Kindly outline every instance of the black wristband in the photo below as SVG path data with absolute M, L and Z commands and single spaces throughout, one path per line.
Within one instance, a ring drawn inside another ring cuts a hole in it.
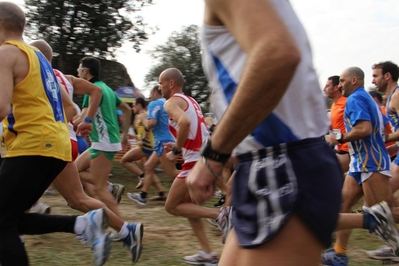
M 226 154 L 220 153 L 216 151 L 211 148 L 211 140 L 209 139 L 208 138 L 202 147 L 200 153 L 203 157 L 216 161 L 223 164 L 224 166 L 231 156 L 231 154 Z
M 176 146 L 172 146 L 172 153 L 175 155 L 180 155 L 182 152 L 182 150 L 177 150 Z

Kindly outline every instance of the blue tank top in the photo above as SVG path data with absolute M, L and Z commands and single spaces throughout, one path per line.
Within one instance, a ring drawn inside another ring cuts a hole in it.
M 174 139 L 172 135 L 169 130 L 168 123 L 168 116 L 165 110 L 164 109 L 164 104 L 166 100 L 165 98 L 161 98 L 156 100 L 149 103 L 148 108 L 148 119 L 154 119 L 158 122 L 156 124 L 152 129 L 154 136 L 154 138 L 156 142 L 161 141 L 174 141 Z

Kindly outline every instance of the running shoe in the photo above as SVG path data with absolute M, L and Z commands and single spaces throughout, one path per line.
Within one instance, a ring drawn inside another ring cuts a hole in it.
M 112 192 L 111 192 L 114 198 L 118 205 L 120 202 L 125 189 L 125 186 L 121 184 L 113 183 L 112 186 Z
M 232 221 L 232 213 L 233 207 L 231 206 L 225 206 L 227 207 L 223 207 L 220 209 L 220 213 L 217 218 L 216 221 L 218 224 L 219 229 L 223 232 L 223 236 L 222 243 L 224 244 L 226 239 L 229 232 L 233 226 Z
M 396 255 L 399 255 L 399 234 L 396 228 L 393 216 L 392 215 L 391 210 L 387 203 L 384 201 L 377 204 L 368 209 L 366 212 L 370 213 L 377 221 L 377 227 L 372 233 L 377 235 L 381 240 L 385 241 L 388 245 L 392 247 Z
M 330 249 L 323 253 L 321 257 L 321 262 L 323 265 L 340 266 L 347 266 L 348 262 L 348 258 L 347 255 L 343 254 L 339 254 L 335 253 L 334 249 Z
M 392 247 L 385 245 L 378 249 L 373 251 L 366 251 L 367 256 L 373 259 L 380 260 L 389 260 L 397 262 L 399 262 L 399 256 L 396 255 Z
M 183 257 L 183 261 L 187 263 L 188 264 L 195 265 L 199 265 L 214 266 L 218 265 L 219 260 L 218 259 L 217 254 L 214 252 L 213 252 L 209 254 L 203 251 L 199 251 L 199 252 L 193 255 Z
M 147 202 L 147 199 L 146 198 L 142 198 L 140 194 L 141 193 L 127 193 L 127 197 L 138 204 L 142 206 L 145 206 Z
M 143 246 L 142 245 L 143 233 L 144 229 L 142 223 L 131 223 L 127 225 L 129 232 L 128 236 L 123 240 L 123 246 L 128 248 L 131 254 L 132 261 L 133 263 L 137 263 L 141 255 Z
M 111 244 L 108 233 L 105 231 L 108 227 L 108 215 L 104 209 L 99 209 L 97 210 L 93 210 L 82 216 L 86 221 L 86 227 L 83 232 L 76 237 L 83 243 L 85 243 L 90 246 L 93 253 L 94 265 L 99 266 L 104 265 L 108 258 L 110 254 Z
M 136 189 L 139 189 L 143 187 L 144 183 L 144 177 L 140 178 L 139 177 L 139 181 L 136 187 Z

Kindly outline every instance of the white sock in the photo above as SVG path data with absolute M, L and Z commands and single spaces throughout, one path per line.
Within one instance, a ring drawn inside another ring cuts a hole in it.
M 82 234 L 84 230 L 86 227 L 86 219 L 82 216 L 78 216 L 76 219 L 74 227 L 74 231 L 77 235 Z
M 121 239 L 123 239 L 128 236 L 129 232 L 129 231 L 127 227 L 128 223 L 126 222 L 125 222 L 124 223 L 120 231 L 119 232 L 120 237 L 121 235 Z
M 113 187 L 113 183 L 109 183 L 107 187 L 108 191 L 111 192 L 112 192 Z

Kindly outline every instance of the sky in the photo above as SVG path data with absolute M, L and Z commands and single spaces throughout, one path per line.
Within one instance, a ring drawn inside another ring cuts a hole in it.
M 372 86 L 371 81 L 372 72 L 371 67 L 374 63 L 389 60 L 399 64 L 399 15 L 399 6 L 395 0 L 292 0 L 290 1 L 307 32 L 313 52 L 314 65 L 319 77 L 320 87 L 324 87 L 326 81 L 329 76 L 341 74 L 344 69 L 353 66 L 359 66 L 365 73 L 365 88 Z M 159 0 L 152 6 L 146 8 L 141 12 L 148 24 L 161 28 L 155 36 L 151 36 L 149 41 L 138 55 L 133 51 L 126 50 L 118 60 L 126 66 L 131 77 L 137 87 L 145 88 L 144 76 L 154 63 L 146 52 L 158 44 L 164 44 L 169 36 L 174 31 L 180 31 L 183 25 L 195 24 L 201 26 L 204 8 L 204 0 Z
M 327 78 L 332 75 L 339 75 L 346 67 L 357 66 L 362 68 L 366 75 L 365 86 L 371 87 L 371 66 L 375 63 L 382 61 L 389 60 L 399 64 L 399 53 L 397 48 L 399 43 L 399 6 L 396 0 L 292 0 L 290 1 L 307 32 L 313 52 L 314 66 L 319 76 L 320 86 L 324 87 Z M 194 24 L 201 26 L 204 8 L 204 0 L 155 0 L 154 5 L 144 8 L 139 14 L 144 17 L 144 21 L 152 27 L 158 26 L 159 30 L 155 35 L 151 35 L 149 40 L 142 48 L 140 53 L 136 53 L 129 44 L 125 44 L 118 52 L 117 61 L 125 65 L 132 80 L 139 89 L 146 89 L 144 77 L 155 63 L 147 52 L 157 45 L 164 44 L 173 31 L 180 31 L 183 26 Z M 14 1 L 22 4 L 23 0 L 14 0 Z

